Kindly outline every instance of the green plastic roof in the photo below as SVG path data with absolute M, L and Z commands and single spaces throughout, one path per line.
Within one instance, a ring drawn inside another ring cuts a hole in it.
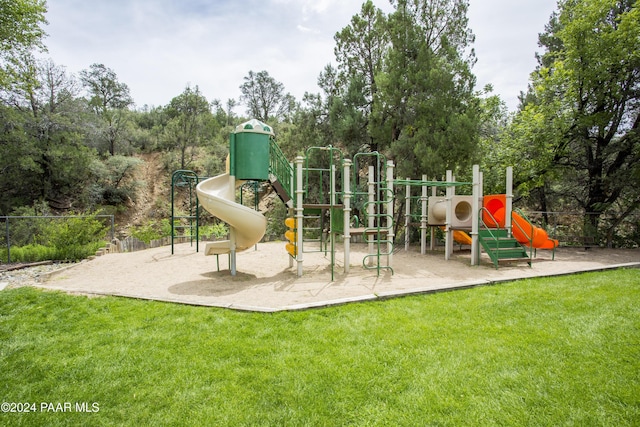
M 237 126 L 234 133 L 248 132 L 255 133 L 261 133 L 268 134 L 274 136 L 275 135 L 271 127 L 260 121 L 256 119 L 252 119 L 248 121 Z

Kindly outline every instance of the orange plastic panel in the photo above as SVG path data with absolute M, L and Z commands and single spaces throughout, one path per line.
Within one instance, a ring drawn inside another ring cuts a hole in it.
M 500 227 L 504 227 L 504 210 L 506 207 L 506 194 L 499 194 L 495 195 L 485 195 L 483 198 L 483 206 L 498 222 Z M 486 225 L 490 227 L 496 227 L 494 222 L 487 213 L 483 211 L 483 220 Z M 500 220 L 496 217 L 496 213 L 501 209 L 503 210 L 502 215 L 502 219 Z

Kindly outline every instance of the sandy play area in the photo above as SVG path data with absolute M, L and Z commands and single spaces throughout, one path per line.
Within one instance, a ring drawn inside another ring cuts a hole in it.
M 304 277 L 297 277 L 295 268 L 290 268 L 283 242 L 259 243 L 257 247 L 237 254 L 237 275 L 233 278 L 228 269 L 228 256 L 223 255 L 219 257 L 220 271 L 217 271 L 216 256 L 203 256 L 203 243 L 198 253 L 190 244 L 177 245 L 172 256 L 170 247 L 162 247 L 138 252 L 110 254 L 50 273 L 38 286 L 82 294 L 110 295 L 265 312 L 300 309 L 456 288 L 483 285 L 509 280 L 538 276 L 549 276 L 620 267 L 640 267 L 640 251 L 569 248 L 559 248 L 552 262 L 550 251 L 539 251 L 531 269 L 526 263 L 506 263 L 496 270 L 486 254 L 482 254 L 481 266 L 470 266 L 470 250 L 457 250 L 451 260 L 445 261 L 443 251 L 436 251 L 421 255 L 418 248 L 396 250 L 392 259 L 394 274 L 383 270 L 378 277 L 376 270 L 363 269 L 362 260 L 365 255 L 366 245 L 352 244 L 349 274 L 343 274 L 343 255 L 340 244 L 335 257 L 334 281 L 331 280 L 330 254 L 318 253 L 304 253 Z

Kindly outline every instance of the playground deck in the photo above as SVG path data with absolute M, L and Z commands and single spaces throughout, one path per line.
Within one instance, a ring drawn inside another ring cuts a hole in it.
M 229 273 L 227 255 L 219 257 L 221 271 L 217 271 L 215 257 L 206 257 L 188 244 L 177 245 L 173 256 L 168 246 L 138 252 L 110 254 L 54 272 L 37 286 L 44 288 L 91 295 L 110 295 L 187 304 L 266 312 L 304 309 L 358 301 L 367 301 L 401 296 L 492 284 L 525 278 L 560 275 L 622 267 L 640 267 L 640 250 L 613 250 L 570 248 L 559 248 L 553 262 L 549 252 L 539 250 L 531 268 L 525 263 L 507 264 L 496 270 L 486 255 L 482 255 L 481 266 L 471 266 L 469 250 L 454 251 L 454 258 L 446 262 L 442 251 L 421 255 L 418 248 L 397 251 L 393 256 L 394 273 L 364 269 L 361 262 L 366 252 L 366 244 L 351 244 L 351 272 L 343 274 L 340 250 L 336 254 L 335 280 L 331 281 L 330 263 L 323 253 L 304 253 L 304 276 L 298 279 L 294 268 L 290 268 L 283 242 L 259 243 L 257 247 L 237 254 L 237 274 L 234 278 Z

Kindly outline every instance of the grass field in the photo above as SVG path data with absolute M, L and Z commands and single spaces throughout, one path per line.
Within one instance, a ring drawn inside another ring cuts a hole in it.
M 4 410 L 37 409 L 34 413 L 0 413 L 0 425 L 119 425 L 332 426 L 337 425 L 531 426 L 584 425 L 625 426 L 640 425 L 640 270 L 620 270 L 608 272 L 529 280 L 457 291 L 297 312 L 262 314 L 116 298 L 88 298 L 26 288 L 0 291 L 0 395 Z

